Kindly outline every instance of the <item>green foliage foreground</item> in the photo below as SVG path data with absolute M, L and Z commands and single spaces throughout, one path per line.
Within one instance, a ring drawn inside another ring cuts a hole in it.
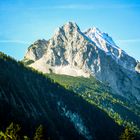
M 44 132 L 45 134 L 44 129 L 42 125 L 39 125 L 34 134 L 33 138 L 29 138 L 28 136 L 24 135 L 23 136 L 22 130 L 19 124 L 14 124 L 13 122 L 6 128 L 5 132 L 1 131 L 0 132 L 0 140 L 50 140 L 50 138 L 45 138 L 44 134 Z

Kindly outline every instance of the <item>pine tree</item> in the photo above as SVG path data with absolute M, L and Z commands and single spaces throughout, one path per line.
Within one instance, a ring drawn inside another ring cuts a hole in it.
M 43 130 L 44 132 L 43 127 L 42 125 L 38 125 L 40 126 L 37 128 L 35 133 L 34 140 L 45 140 L 44 138 L 44 134 Z
M 30 140 L 30 138 L 26 136 L 24 136 L 24 140 Z
M 18 133 L 20 130 L 21 129 L 19 125 L 17 124 L 11 123 L 6 129 L 5 136 L 5 140 L 20 140 L 20 135 L 19 137 Z
M 0 132 L 0 140 L 4 140 L 5 136 L 5 135 L 1 130 Z
M 125 128 L 125 129 L 121 136 L 120 135 L 120 140 L 135 140 L 134 134 L 133 134 L 129 128 Z

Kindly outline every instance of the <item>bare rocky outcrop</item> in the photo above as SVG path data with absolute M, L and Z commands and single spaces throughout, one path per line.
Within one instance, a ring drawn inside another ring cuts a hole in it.
M 140 62 L 138 62 L 135 68 L 135 69 L 139 74 L 140 72 Z
M 118 94 L 136 103 L 140 102 L 140 75 L 139 64 L 137 64 L 136 60 L 130 56 L 120 48 L 116 45 L 112 38 L 106 33 L 101 32 L 98 28 L 92 28 L 83 33 L 77 25 L 76 23 L 69 22 L 56 30 L 54 35 L 51 39 L 47 41 L 45 40 L 41 40 L 34 43 L 29 47 L 24 59 L 29 60 L 34 60 L 29 66 L 34 68 L 44 73 L 48 73 L 52 72 L 58 74 L 62 74 L 74 76 L 82 76 L 86 77 L 93 76 L 97 78 L 97 79 L 110 85 L 114 93 L 114 94 Z

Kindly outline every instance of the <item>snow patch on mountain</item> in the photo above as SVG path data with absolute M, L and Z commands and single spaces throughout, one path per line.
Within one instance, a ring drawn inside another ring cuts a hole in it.
M 101 32 L 98 28 L 94 27 L 89 29 L 85 32 L 84 32 L 86 36 L 90 38 L 93 42 L 95 42 L 98 47 L 106 52 L 110 52 L 109 51 L 106 44 L 108 44 L 117 49 L 118 49 L 118 48 L 115 43 L 110 36 L 106 33 Z
M 106 55 L 111 56 L 118 64 L 122 66 L 126 69 L 134 72 L 135 70 L 135 59 L 131 57 L 124 51 L 116 45 L 112 38 L 106 33 L 100 31 L 98 28 L 94 27 L 95 28 L 91 28 L 84 32 L 84 33 L 87 37 L 92 40 L 94 44 L 95 43 L 97 47 L 106 53 Z M 129 58 L 129 62 L 128 60 Z M 130 61 L 130 65 L 129 63 Z
M 97 46 L 98 48 L 104 51 L 107 55 L 111 55 L 113 57 L 111 58 L 119 59 L 121 57 L 122 53 L 125 53 L 122 49 L 117 46 L 113 40 L 107 33 L 101 32 L 98 28 L 94 27 L 92 28 L 91 28 L 84 32 L 86 36 L 92 40 Z

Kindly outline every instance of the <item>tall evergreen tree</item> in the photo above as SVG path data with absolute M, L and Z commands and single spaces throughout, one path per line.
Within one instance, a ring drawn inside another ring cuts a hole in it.
M 135 140 L 134 134 L 133 134 L 129 128 L 125 128 L 125 129 L 121 136 L 120 135 L 120 140 Z
M 6 128 L 5 135 L 5 140 L 20 140 L 20 135 L 19 137 L 18 133 L 20 130 L 21 129 L 19 125 L 17 124 L 12 123 Z
M 39 126 L 36 130 L 34 138 L 34 140 L 44 140 L 44 130 L 42 125 L 39 125 Z

